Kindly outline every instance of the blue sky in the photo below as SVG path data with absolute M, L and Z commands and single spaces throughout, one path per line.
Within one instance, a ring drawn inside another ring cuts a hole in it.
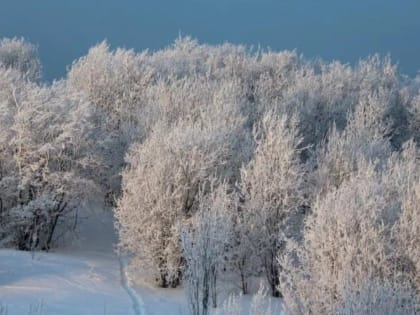
M 420 69 L 420 0 L 213 0 L 10 0 L 0 0 L 0 37 L 22 36 L 39 45 L 40 54 L 44 67 L 44 77 L 49 80 L 65 75 L 66 67 L 75 59 L 85 54 L 89 47 L 105 39 L 114 47 L 121 46 L 138 50 L 149 48 L 153 50 L 167 46 L 181 33 L 195 37 L 201 42 L 214 43 L 230 42 L 267 47 L 278 50 L 283 49 L 296 49 L 308 57 L 321 57 L 328 60 L 337 59 L 351 63 L 376 52 L 383 54 L 390 53 L 394 61 L 398 62 L 403 73 L 414 76 Z

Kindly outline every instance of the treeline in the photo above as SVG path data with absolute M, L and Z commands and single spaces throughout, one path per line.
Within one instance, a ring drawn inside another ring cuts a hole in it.
M 420 80 L 402 76 L 389 58 L 371 57 L 354 65 L 306 59 L 294 52 L 253 51 L 245 47 L 226 44 L 218 46 L 202 45 L 189 38 L 178 38 L 172 46 L 156 52 L 137 52 L 123 49 L 111 50 L 106 43 L 98 44 L 71 66 L 65 79 L 47 85 L 41 82 L 41 69 L 34 46 L 20 39 L 0 41 L 0 186 L 1 244 L 27 250 L 40 248 L 49 249 L 55 238 L 77 226 L 78 212 L 89 198 L 101 200 L 114 209 L 120 240 L 120 248 L 130 254 L 132 268 L 162 287 L 174 287 L 184 283 L 193 315 L 207 314 L 211 305 L 217 305 L 217 281 L 223 273 L 234 274 L 244 294 L 248 293 L 250 276 L 266 277 L 273 296 L 282 296 L 291 314 L 373 314 L 417 314 L 420 285 L 420 168 L 418 142 L 420 138 Z

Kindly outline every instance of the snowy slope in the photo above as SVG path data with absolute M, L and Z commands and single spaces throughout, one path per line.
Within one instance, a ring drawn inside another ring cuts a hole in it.
M 116 239 L 113 227 L 113 221 L 111 213 L 94 212 L 80 225 L 80 236 L 78 241 L 66 248 L 62 248 L 59 252 L 49 253 L 40 252 L 32 253 L 6 249 L 0 250 L 0 306 L 7 307 L 7 315 L 188 315 L 188 309 L 185 296 L 182 288 L 174 289 L 165 289 L 157 288 L 147 284 L 132 285 L 126 270 L 124 261 L 119 259 L 114 250 Z M 248 314 L 250 296 L 242 297 L 243 315 Z M 228 286 L 222 283 L 220 302 L 232 292 Z M 274 309 L 279 310 L 279 300 L 273 300 Z
M 109 255 L 91 254 L 78 257 L 64 254 L 36 253 L 33 257 L 30 253 L 7 250 L 0 250 L 0 300 L 2 305 L 7 307 L 9 315 L 27 315 L 30 306 L 43 305 L 42 315 L 102 315 L 106 314 L 119 315 L 135 315 L 130 297 L 121 285 L 119 262 L 116 256 Z
M 0 250 L 0 304 L 8 308 L 8 315 L 28 315 L 29 308 L 42 305 L 42 315 L 139 315 L 135 311 L 133 298 L 126 289 L 120 262 L 113 249 L 116 240 L 113 225 L 112 214 L 101 211 L 91 211 L 80 226 L 80 236 L 78 241 L 59 252 L 51 253 L 32 253 L 9 250 Z

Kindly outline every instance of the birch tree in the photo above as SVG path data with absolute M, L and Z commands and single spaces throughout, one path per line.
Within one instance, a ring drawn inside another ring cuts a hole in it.
M 295 117 L 277 116 L 274 112 L 269 112 L 264 117 L 260 125 L 254 131 L 254 137 L 257 144 L 255 155 L 252 161 L 241 169 L 241 182 L 244 199 L 243 211 L 245 212 L 248 236 L 253 246 L 254 253 L 260 259 L 273 296 L 279 296 L 278 286 L 279 282 L 279 267 L 277 263 L 277 257 L 285 248 L 285 237 L 295 237 L 299 229 L 297 220 L 305 203 L 305 170 L 300 161 L 299 153 L 302 140 L 298 133 L 297 126 L 297 121 Z
M 182 226 L 181 236 L 182 244 L 182 251 L 185 262 L 185 267 L 184 278 L 187 297 L 192 315 L 204 315 L 208 314 L 212 303 L 213 308 L 217 308 L 217 279 L 223 262 L 225 257 L 226 248 L 230 239 L 229 233 L 230 233 L 231 216 L 235 205 L 227 192 L 228 188 L 226 184 L 222 184 L 216 188 L 211 186 L 215 183 L 212 181 L 209 187 L 202 187 L 199 192 L 197 197 L 198 203 L 198 209 L 196 214 Z M 210 189 L 209 193 L 204 191 Z

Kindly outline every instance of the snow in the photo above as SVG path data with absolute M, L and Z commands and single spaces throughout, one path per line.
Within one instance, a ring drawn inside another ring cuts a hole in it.
M 113 248 L 116 241 L 113 225 L 112 214 L 102 211 L 91 211 L 86 219 L 80 224 L 80 236 L 78 241 L 58 252 L 50 253 L 37 252 L 33 253 L 10 250 L 0 250 L 0 304 L 7 308 L 8 315 L 28 315 L 30 308 L 42 307 L 41 315 L 141 315 L 133 307 L 133 295 L 129 295 L 123 280 L 120 261 Z
M 182 288 L 170 289 L 172 288 L 160 288 L 145 284 L 135 285 L 134 288 L 138 295 L 141 296 L 142 300 L 145 301 L 142 315 L 144 314 L 151 315 L 188 315 L 189 312 L 184 292 Z
M 156 288 L 146 285 L 135 286 L 136 291 L 146 303 L 144 305 L 143 314 L 152 315 L 188 315 L 189 311 L 184 292 L 182 288 L 172 289 L 166 289 Z M 252 298 L 252 294 L 240 297 L 240 300 L 242 315 L 249 315 L 249 311 Z M 279 299 L 269 297 L 274 315 L 281 314 L 281 304 Z M 220 296 L 220 300 L 222 304 L 227 296 Z
M 45 253 L 36 253 L 20 252 L 12 250 L 0 250 L 0 303 L 8 309 L 8 314 L 27 315 L 30 307 L 42 306 L 42 315 L 94 315 L 98 314 L 127 315 L 136 315 L 132 307 L 132 302 L 121 284 L 119 261 L 115 255 L 99 254 L 91 254 L 79 257 L 65 254 Z
M 182 288 L 172 289 L 162 289 L 146 283 L 133 284 L 127 271 L 125 260 L 118 257 L 115 252 L 114 247 L 116 240 L 111 213 L 94 212 L 89 214 L 89 218 L 83 221 L 80 227 L 80 237 L 73 245 L 63 248 L 58 252 L 28 252 L 6 249 L 0 250 L 0 306 L 6 308 L 8 315 L 185 315 L 189 313 L 185 296 Z M 244 315 L 249 307 L 250 296 L 244 296 L 241 301 L 244 311 Z M 224 283 L 224 289 L 221 295 L 221 300 L 231 292 Z
M 122 257 L 119 258 L 120 265 L 121 283 L 130 298 L 131 298 L 134 311 L 136 315 L 144 315 L 146 314 L 143 300 L 133 287 L 130 281 L 129 275 L 127 271 L 128 269 L 126 260 Z
M 133 285 L 134 289 L 144 302 L 141 314 L 144 315 L 189 315 L 189 310 L 183 288 L 178 288 L 174 289 L 168 288 L 159 288 L 143 282 L 143 283 Z M 219 306 L 222 305 L 231 294 L 238 294 L 238 290 L 230 281 L 232 277 L 227 277 L 226 281 L 220 279 L 218 291 Z M 241 308 L 241 315 L 250 315 L 249 312 L 253 295 L 251 294 L 239 297 Z M 277 298 L 268 297 L 266 302 L 271 304 L 272 314 L 277 315 L 282 315 L 282 300 Z M 251 278 L 250 288 L 252 292 L 256 292 L 258 289 L 262 278 Z M 221 315 L 229 315 L 222 312 Z

